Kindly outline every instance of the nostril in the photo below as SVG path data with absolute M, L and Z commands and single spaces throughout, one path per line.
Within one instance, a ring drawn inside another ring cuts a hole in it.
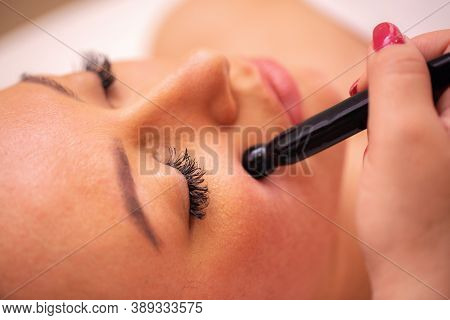
M 201 50 L 192 55 L 188 61 L 187 65 L 183 68 L 186 81 L 183 85 L 191 87 L 189 94 L 197 99 L 196 103 L 205 106 L 204 112 L 209 112 L 212 118 L 218 123 L 224 125 L 229 125 L 234 123 L 237 118 L 238 110 L 230 82 L 230 65 L 228 60 L 224 55 L 215 53 L 216 52 L 205 50 Z
M 214 102 L 211 107 L 212 116 L 219 124 L 226 125 L 230 125 L 236 122 L 238 114 L 238 108 L 237 103 L 233 95 L 231 87 L 228 81 L 223 90 L 225 91 L 221 94 L 222 96 L 217 98 Z
M 136 123 L 133 127 L 139 127 L 144 123 L 173 121 L 179 124 L 192 126 L 209 124 L 220 125 L 230 125 L 236 121 L 238 114 L 238 108 L 232 90 L 229 74 L 230 67 L 227 59 L 222 55 L 203 50 L 190 57 L 187 62 L 152 88 L 146 96 L 151 102 L 145 101 L 133 104 L 123 115 L 128 123 Z

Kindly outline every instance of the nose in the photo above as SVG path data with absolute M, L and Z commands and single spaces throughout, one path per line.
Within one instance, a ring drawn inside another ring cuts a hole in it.
M 185 64 L 151 90 L 146 99 L 142 99 L 137 103 L 129 108 L 124 108 L 123 112 L 128 127 L 136 128 L 145 125 L 186 125 L 194 127 L 205 125 L 229 125 L 235 123 L 238 113 L 237 106 L 233 95 L 229 77 L 229 62 L 224 56 L 207 51 L 200 51 L 191 56 Z

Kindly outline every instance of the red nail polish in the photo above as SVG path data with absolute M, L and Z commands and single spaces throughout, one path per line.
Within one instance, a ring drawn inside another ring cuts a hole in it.
M 351 86 L 349 90 L 349 94 L 350 96 L 354 96 L 358 91 L 358 88 L 357 87 L 359 79 L 357 79 Z
M 375 51 L 378 51 L 384 47 L 391 44 L 402 44 L 405 42 L 403 36 L 398 28 L 392 23 L 385 22 L 376 26 L 373 31 L 373 47 Z

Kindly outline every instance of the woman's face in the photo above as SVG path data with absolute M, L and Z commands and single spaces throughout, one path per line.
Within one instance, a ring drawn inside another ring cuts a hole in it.
M 315 156 L 307 161 L 262 180 L 254 180 L 242 169 L 241 156 L 248 146 L 270 139 L 265 133 L 291 127 L 293 119 L 300 120 L 335 102 L 339 98 L 328 88 L 302 102 L 292 114 L 283 113 L 283 96 L 278 96 L 271 88 L 276 77 L 268 81 L 263 71 L 271 62 L 225 57 L 208 52 L 199 52 L 180 67 L 162 60 L 116 63 L 111 66 L 117 79 L 105 93 L 97 74 L 85 71 L 64 76 L 47 77 L 75 93 L 73 97 L 51 86 L 53 81 L 25 81 L 0 92 L 0 168 L 1 174 L 0 203 L 0 295 L 15 298 L 197 298 L 278 298 L 327 297 L 332 295 L 337 265 L 337 230 L 326 219 L 336 219 L 343 148 L 336 147 Z M 204 219 L 199 219 L 189 213 L 196 195 L 190 194 L 186 178 L 177 169 L 164 164 L 169 146 L 176 146 L 179 152 L 186 148 L 207 172 L 196 187 L 208 185 L 209 205 L 203 209 Z M 293 73 L 305 98 L 324 82 L 312 71 L 299 70 Z

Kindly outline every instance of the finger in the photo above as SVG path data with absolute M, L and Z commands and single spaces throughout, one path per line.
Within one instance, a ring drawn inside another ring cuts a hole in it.
M 368 58 L 367 79 L 370 84 L 369 93 L 369 117 L 368 124 L 371 142 L 377 136 L 383 138 L 403 133 L 401 131 L 409 127 L 420 131 L 430 125 L 430 118 L 438 119 L 433 103 L 430 78 L 424 57 L 412 41 L 402 36 L 397 27 L 391 24 L 385 24 L 375 27 L 373 35 L 373 45 L 376 52 Z
M 427 33 L 414 37 L 412 40 L 427 61 L 431 60 L 438 57 L 443 54 L 449 51 L 450 47 L 450 29 L 443 30 L 432 32 Z
M 419 50 L 427 61 L 431 60 L 440 56 L 450 51 L 450 29 L 445 30 L 441 30 L 427 33 L 417 36 L 412 39 L 413 44 L 416 45 Z M 352 96 L 357 93 L 367 89 L 368 85 L 367 73 L 363 71 L 363 73 L 350 87 L 349 93 L 351 97 Z M 374 53 L 372 46 L 368 50 L 368 56 Z
M 441 96 L 438 101 L 437 105 L 437 109 L 440 115 L 442 122 L 448 133 L 450 133 L 450 89 L 447 89 Z
M 364 70 L 360 77 L 351 85 L 349 91 L 349 95 L 352 96 L 362 91 L 366 90 L 368 86 L 367 72 L 368 71 Z M 374 51 L 372 45 L 368 48 L 367 59 L 371 56 L 370 55 L 374 54 Z

